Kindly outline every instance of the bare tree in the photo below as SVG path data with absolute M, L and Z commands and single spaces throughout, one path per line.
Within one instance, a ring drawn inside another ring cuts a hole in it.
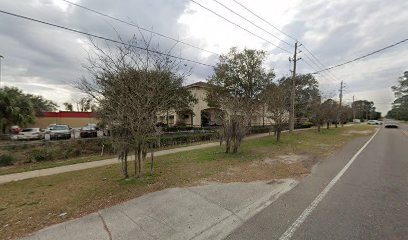
M 89 97 L 82 97 L 84 98 L 80 98 L 78 101 L 74 102 L 76 103 L 77 111 L 81 112 L 85 112 L 92 111 L 94 108 L 95 110 L 95 104 L 93 103 L 93 99 Z
M 243 139 L 251 122 L 252 117 L 254 113 L 262 108 L 261 95 L 266 86 L 270 84 L 275 75 L 273 71 L 268 72 L 264 69 L 263 65 L 265 58 L 265 52 L 256 50 L 246 49 L 240 52 L 236 48 L 232 48 L 228 54 L 220 56 L 219 61 L 214 70 L 216 72 L 209 78 L 210 88 L 207 98 L 209 105 L 219 107 L 223 112 L 223 127 L 222 138 L 226 145 L 226 153 L 230 152 L 234 153 L 238 152 Z
M 71 103 L 65 102 L 63 104 L 65 108 L 65 110 L 69 111 L 73 111 L 73 105 Z
M 268 117 L 272 119 L 275 128 L 276 138 L 278 142 L 280 141 L 281 133 L 287 123 L 288 119 L 287 102 L 287 97 L 286 90 L 283 85 L 272 84 L 266 88 L 264 92 L 263 99 L 266 105 L 269 116 Z
M 337 121 L 337 114 L 338 104 L 335 100 L 331 99 L 328 99 L 322 103 L 321 106 L 321 112 L 323 121 L 326 123 L 326 128 L 329 129 L 332 122 Z
M 160 54 L 156 47 L 151 46 L 151 39 L 144 38 L 140 41 L 134 37 L 128 41 L 115 46 L 107 45 L 104 49 L 93 43 L 95 51 L 90 56 L 86 67 L 91 77 L 82 79 L 78 86 L 81 90 L 89 95 L 99 105 L 98 116 L 110 129 L 114 145 L 122 162 L 124 176 L 128 178 L 128 153 L 135 152 L 135 176 L 140 177 L 144 161 L 152 145 L 152 140 L 156 135 L 156 113 L 173 109 L 184 109 L 196 100 L 187 89 L 183 87 L 184 81 L 189 72 L 181 62 L 170 57 L 166 54 Z M 144 50 L 138 47 L 142 45 Z M 153 171 L 153 165 L 150 170 Z

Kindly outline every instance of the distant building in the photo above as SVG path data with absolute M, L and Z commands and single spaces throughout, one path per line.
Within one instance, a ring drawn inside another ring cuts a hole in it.
M 35 123 L 27 127 L 34 127 L 45 128 L 51 124 L 66 124 L 73 128 L 85 126 L 89 123 L 97 123 L 98 121 L 94 112 L 80 112 L 62 111 L 57 112 L 44 112 L 42 116 L 36 116 Z
M 169 126 L 177 125 L 199 127 L 205 126 L 222 125 L 222 120 L 220 117 L 222 112 L 219 108 L 209 107 L 206 100 L 208 89 L 208 83 L 204 82 L 198 82 L 185 86 L 192 94 L 199 101 L 193 105 L 192 108 L 184 111 L 179 111 L 177 112 L 173 110 L 166 112 L 159 113 L 157 116 L 157 122 L 165 124 Z M 259 114 L 252 117 L 251 124 L 252 126 L 263 125 L 270 125 L 271 123 L 270 118 L 267 118 L 265 114 Z

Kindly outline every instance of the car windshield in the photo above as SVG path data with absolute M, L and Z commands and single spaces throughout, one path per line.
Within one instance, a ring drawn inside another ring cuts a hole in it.
M 37 130 L 34 128 L 26 128 L 28 129 L 23 129 L 22 132 L 33 132 Z
M 96 129 L 92 126 L 84 126 L 86 127 L 82 127 L 82 131 L 83 130 L 87 131 L 94 130 Z
M 58 125 L 53 127 L 50 129 L 55 130 L 68 130 L 68 127 L 67 126 L 59 125 L 58 127 Z

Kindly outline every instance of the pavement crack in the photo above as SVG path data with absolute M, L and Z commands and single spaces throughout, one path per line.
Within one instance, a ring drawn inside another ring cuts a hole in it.
M 215 226 L 220 223 L 232 216 L 235 214 L 230 214 L 232 215 L 229 215 L 225 217 L 208 227 L 196 234 L 191 238 L 188 240 L 192 240 L 195 239 L 202 234 Z M 237 216 L 236 216 L 236 217 L 240 218 Z M 241 219 L 240 220 L 243 222 Z
M 103 226 L 108 235 L 109 239 L 110 240 L 112 240 L 112 235 L 109 229 L 108 228 L 106 223 L 104 219 L 100 213 L 101 212 L 98 212 L 98 216 L 99 216 L 103 224 Z
M 142 215 L 149 218 L 158 223 L 162 225 L 167 227 L 175 232 L 178 231 L 170 225 L 170 224 L 165 221 L 160 220 L 152 216 L 145 214 L 142 213 L 141 215 Z
M 124 211 L 120 210 L 122 214 L 123 214 L 131 221 L 136 225 L 140 227 L 139 228 L 153 239 L 157 239 L 156 237 L 152 235 L 147 231 L 138 223 L 132 219 L 129 215 L 127 215 Z
M 224 209 L 229 212 L 240 220 L 243 221 L 245 221 L 233 211 L 220 205 L 220 204 L 210 199 L 209 199 L 203 195 L 200 194 L 200 193 L 193 190 L 189 188 L 185 188 L 189 191 L 199 196 L 208 202 L 212 203 L 223 209 Z

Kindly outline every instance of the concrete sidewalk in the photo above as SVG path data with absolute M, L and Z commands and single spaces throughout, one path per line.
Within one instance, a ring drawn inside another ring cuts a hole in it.
M 49 168 L 31 171 L 4 175 L 0 175 L 0 184 L 32 178 L 45 176 L 80 170 L 120 163 L 117 158 L 103 160 L 88 162 L 69 165 L 59 167 Z M 158 151 L 153 154 L 156 156 L 161 156 L 176 153 L 189 151 L 199 149 L 203 149 L 211 147 L 218 146 L 220 142 L 211 142 L 202 144 L 183 147 L 171 149 Z M 248 137 L 244 139 L 251 139 L 263 137 L 270 135 L 267 133 L 259 134 Z M 130 160 L 134 159 L 134 156 L 130 156 Z
M 86 240 L 99 239 L 120 240 L 130 239 L 134 240 L 143 239 L 172 239 L 176 240 L 185 239 L 222 239 L 247 220 L 269 205 L 281 195 L 294 187 L 298 181 L 289 179 L 270 182 L 234 183 L 224 184 L 215 183 L 203 186 L 184 188 L 174 188 L 152 193 L 80 218 L 46 228 L 23 239 L 32 240 L 64 239 Z

